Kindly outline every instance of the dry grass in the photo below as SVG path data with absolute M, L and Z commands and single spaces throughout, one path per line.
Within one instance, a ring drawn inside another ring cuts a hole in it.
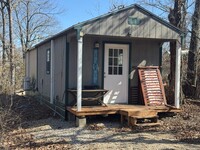
M 20 136 L 21 134 L 14 136 L 10 136 L 9 133 L 17 129 L 21 128 L 21 126 L 26 124 L 27 121 L 33 120 L 37 120 L 45 118 L 48 118 L 51 113 L 52 115 L 52 112 L 47 108 L 41 105 L 38 101 L 31 98 L 21 96 L 14 96 L 13 100 L 14 104 L 11 108 L 10 101 L 10 97 L 9 95 L 1 94 L 0 97 L 0 149 L 1 149 L 3 141 L 4 143 L 6 139 L 9 141 L 13 141 L 10 143 L 12 146 L 12 142 L 17 143 L 17 141 L 25 143 L 28 139 L 29 141 L 29 136 L 24 139 L 23 135 L 22 137 Z M 8 139 L 12 138 L 12 140 L 10 140 Z
M 178 140 L 191 143 L 200 143 L 200 130 L 199 126 L 200 120 L 200 103 L 198 104 L 197 102 L 196 104 L 189 102 L 186 100 L 185 104 L 181 105 L 183 106 L 181 107 L 183 111 L 177 114 L 176 116 L 164 118 L 162 120 L 164 123 L 162 127 L 161 125 L 161 130 L 166 131 L 173 132 Z
M 0 95 L 0 133 L 2 134 L 14 129 L 15 127 L 17 127 L 15 126 L 20 124 L 20 115 L 11 107 L 10 102 L 10 96 L 4 95 Z

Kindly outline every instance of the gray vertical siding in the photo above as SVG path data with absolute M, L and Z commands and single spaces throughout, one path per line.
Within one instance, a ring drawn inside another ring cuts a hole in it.
M 146 62 L 146 66 L 159 66 L 160 60 L 160 56 L 159 47 L 160 49 L 159 41 L 143 40 L 133 40 L 132 43 L 131 60 L 131 69 L 130 76 L 131 86 L 137 86 L 138 84 L 138 74 L 136 69 L 142 62 Z
M 85 39 L 84 38 L 84 43 L 83 47 L 84 51 L 83 52 L 83 86 L 86 85 L 91 85 L 92 83 L 92 67 L 93 63 L 92 65 L 93 59 L 93 41 L 92 41 Z
M 26 55 L 26 65 L 25 63 L 26 71 L 26 76 L 31 77 L 31 80 L 37 80 L 37 49 L 33 49 L 33 50 L 27 52 Z
M 38 47 L 38 90 L 42 95 L 46 97 L 50 97 L 50 84 L 51 86 L 50 79 L 50 74 L 46 74 L 46 50 L 51 48 L 51 43 L 49 40 L 49 42 L 44 44 L 44 45 Z
M 29 74 L 31 78 L 36 80 L 37 78 L 37 50 L 36 49 L 32 51 L 30 51 L 30 62 L 29 60 L 30 70 L 29 69 L 30 73 L 31 74 Z
M 55 96 L 59 102 L 64 103 L 65 97 L 62 96 L 64 96 L 65 88 L 65 78 L 66 74 L 65 70 L 66 66 L 65 62 L 66 62 L 65 58 L 66 54 L 66 36 L 62 36 L 54 40 L 55 56 L 54 54 L 55 60 L 55 76 L 54 74 L 55 79 L 54 93 Z
M 130 37 L 146 38 L 157 39 L 178 39 L 180 35 L 168 27 L 152 18 L 152 16 L 147 15 L 136 8 L 131 9 L 125 11 L 121 11 L 120 13 L 113 14 L 95 21 L 87 24 L 83 26 L 83 30 L 82 31 L 86 34 L 100 35 L 119 36 L 124 37 L 128 35 L 128 33 Z M 137 18 L 141 21 L 139 25 L 129 25 L 128 22 L 128 17 Z
M 64 36 L 62 36 L 54 40 L 54 51 L 55 49 L 54 56 L 55 63 L 54 74 L 55 72 L 54 78 L 55 82 L 54 89 L 54 93 L 55 97 L 53 98 L 58 98 L 58 101 L 64 103 L 64 97 L 63 97 L 65 90 L 65 71 L 66 63 L 65 65 L 66 47 L 66 37 Z M 50 77 L 51 76 L 50 74 L 46 74 L 46 50 L 50 48 L 51 48 L 51 43 L 49 42 L 43 45 L 38 48 L 38 89 L 41 94 L 47 97 L 50 97 L 50 88 L 51 84 Z M 43 81 L 43 85 L 42 83 Z
M 71 37 L 73 38 L 69 39 L 69 44 L 70 42 L 69 47 L 69 69 L 68 67 L 69 71 L 68 69 L 69 72 L 69 76 L 68 81 L 69 79 L 69 83 L 68 87 L 71 88 L 75 88 L 77 83 L 77 41 L 76 37 Z

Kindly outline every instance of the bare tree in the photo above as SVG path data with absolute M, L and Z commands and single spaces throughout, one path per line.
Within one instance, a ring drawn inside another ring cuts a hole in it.
M 186 19 L 185 21 L 186 11 L 185 7 L 186 5 L 186 0 L 175 0 L 173 9 L 170 8 L 170 11 L 168 16 L 169 22 L 173 25 L 177 27 L 183 31 L 187 30 L 186 29 Z M 176 52 L 176 48 L 177 44 L 175 40 L 174 42 L 170 42 L 170 55 L 171 59 L 170 63 L 170 78 L 171 76 L 170 85 L 171 88 L 174 92 L 175 86 L 175 68 Z
M 6 7 L 4 2 L 1 2 L 1 10 L 0 8 L 1 13 L 2 25 L 2 34 L 1 38 L 2 46 L 2 65 L 4 68 L 6 57 L 6 44 L 5 46 L 6 36 L 5 38 L 6 34 L 6 24 L 5 11 L 5 7 Z M 3 74 L 3 71 L 2 72 Z
M 9 33 L 9 55 L 10 71 L 10 79 L 11 95 L 11 107 L 13 104 L 13 99 L 14 89 L 15 91 L 14 86 L 14 74 L 13 59 L 14 48 L 13 47 L 14 43 L 13 45 L 13 26 L 12 11 L 13 10 L 12 6 L 12 2 L 11 0 L 7 0 L 6 4 L 7 6 L 8 19 Z
M 55 31 L 55 27 L 53 31 L 51 26 L 57 25 L 55 19 L 55 15 L 60 13 L 63 11 L 56 8 L 58 8 L 56 4 L 57 2 L 46 0 L 40 1 L 42 0 L 0 0 L 0 37 L 0 41 L 2 45 L 2 64 L 4 68 L 5 66 L 5 71 L 2 71 L 1 75 L 3 75 L 5 80 L 0 84 L 7 90 L 3 92 L 11 94 L 11 105 L 12 103 L 12 97 L 14 93 L 15 89 L 15 75 L 16 61 L 14 56 L 16 49 L 16 45 L 22 49 L 23 54 L 31 47 L 37 42 L 45 38 Z M 19 67 L 22 68 L 24 67 Z
M 0 7 L 1 11 L 2 25 L 2 39 L 1 37 L 2 45 L 2 60 L 3 70 L 1 75 L 4 77 L 5 77 L 5 68 L 6 60 L 10 61 L 9 62 L 9 75 L 8 73 L 9 79 L 9 83 L 10 87 L 9 94 L 11 94 L 11 107 L 13 103 L 14 86 L 13 61 L 13 54 L 14 50 L 13 45 L 13 27 L 12 10 L 12 1 L 10 0 L 0 0 L 1 5 Z M 8 40 L 6 39 L 7 35 L 6 34 L 6 30 L 8 30 Z M 8 41 L 8 48 L 7 50 L 6 41 Z M 8 25 L 6 22 L 7 16 L 8 18 Z M 8 58 L 7 60 L 6 55 Z M 8 84 L 7 82 L 6 84 Z M 7 51 L 7 54 L 6 53 Z
M 195 90 L 194 94 L 195 98 L 200 98 L 200 68 L 199 64 L 200 60 L 200 25 L 200 1 L 198 0 L 196 0 L 195 4 L 195 8 L 194 13 L 192 19 L 192 28 L 191 35 L 190 48 L 188 56 L 188 70 L 187 77 L 190 84 L 194 86 L 196 90 Z
M 42 0 L 24 0 L 20 2 L 19 2 L 18 6 L 14 9 L 15 17 L 16 29 L 16 33 L 15 33 L 19 39 L 22 48 L 22 52 L 24 53 L 37 42 L 45 38 L 50 34 L 52 33 L 50 29 L 51 27 L 56 25 L 55 17 L 55 14 L 61 13 L 62 12 L 57 10 L 57 6 L 52 1 L 46 0 L 40 1 Z
M 114 11 L 125 7 L 126 5 L 126 3 L 122 0 L 109 0 L 109 6 L 110 4 L 109 9 L 110 11 Z
M 1 7 L 0 5 L 1 20 L 1 25 L 2 31 L 0 33 L 3 33 L 1 34 L 0 35 L 0 40 L 2 44 L 2 59 L 1 66 L 2 64 L 1 71 L 1 75 L 3 79 L 5 76 L 5 71 L 6 55 L 6 42 L 5 44 L 6 38 L 6 19 L 5 14 L 6 16 L 5 11 L 5 6 L 6 8 L 5 2 L 0 2 Z M 2 86 L 3 84 L 3 80 L 0 81 L 1 91 L 3 90 Z

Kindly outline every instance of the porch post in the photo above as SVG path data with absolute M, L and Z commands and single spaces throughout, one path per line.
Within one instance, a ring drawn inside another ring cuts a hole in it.
M 177 48 L 176 51 L 176 63 L 175 78 L 175 106 L 176 108 L 180 108 L 180 77 L 181 63 L 181 48 Z
M 81 111 L 82 105 L 82 57 L 83 43 L 83 39 L 82 35 L 83 36 L 80 30 L 81 29 L 77 29 L 77 42 L 78 44 L 77 48 L 78 46 L 77 59 L 77 110 L 80 111 Z

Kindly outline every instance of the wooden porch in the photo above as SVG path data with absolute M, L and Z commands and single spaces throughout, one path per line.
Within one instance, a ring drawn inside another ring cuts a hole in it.
M 157 114 L 161 112 L 165 113 L 170 112 L 179 112 L 182 110 L 171 106 L 154 106 L 134 105 L 129 105 L 113 104 L 115 105 L 99 106 L 83 106 L 81 110 L 82 111 L 78 111 L 76 107 L 67 107 L 67 111 L 68 111 L 76 116 L 76 117 L 81 118 L 85 118 L 86 116 L 101 115 L 120 114 L 121 116 L 121 123 L 123 123 L 125 119 L 127 122 L 128 126 L 151 126 L 160 125 L 160 123 L 158 121 L 158 116 Z M 147 122 L 137 123 L 139 122 L 137 121 L 142 119 L 144 121 L 148 120 L 148 122 Z
M 147 110 L 154 110 L 159 113 L 160 112 L 179 112 L 182 110 L 171 106 L 153 106 L 135 105 L 130 105 L 112 104 L 111 106 L 111 104 L 106 107 L 104 106 L 83 106 L 81 110 L 82 111 L 77 111 L 77 108 L 75 107 L 67 107 L 67 111 L 68 111 L 78 117 L 82 117 L 96 115 L 102 115 L 117 114 L 121 114 L 122 111 L 130 112 L 134 112 L 135 110 L 136 114 L 138 111 L 142 111 L 140 112 Z

